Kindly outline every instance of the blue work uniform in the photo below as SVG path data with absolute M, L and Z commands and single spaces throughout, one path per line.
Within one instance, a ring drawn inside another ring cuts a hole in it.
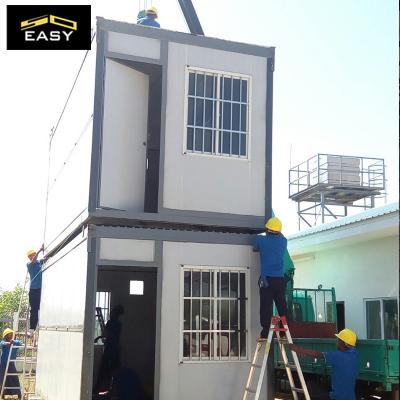
M 45 261 L 41 260 L 37 260 L 36 262 L 31 262 L 27 264 L 28 271 L 30 276 L 29 305 L 30 303 L 30 321 L 29 325 L 30 329 L 36 329 L 38 322 L 38 315 L 40 307 L 41 296 L 42 278 L 42 267 Z
M 145 16 L 145 17 L 138 20 L 137 24 L 142 25 L 149 26 L 153 27 L 160 28 L 160 24 L 156 21 L 155 20 L 155 19 L 148 16 Z
M 355 348 L 349 348 L 345 351 L 322 352 L 327 363 L 332 366 L 331 375 L 331 380 L 332 392 L 330 392 L 330 398 L 336 400 L 356 400 L 355 389 L 355 385 L 359 370 L 359 360 L 357 352 Z
M 10 343 L 2 340 L 0 343 L 1 352 L 0 363 L 0 369 L 1 369 L 5 370 L 10 350 Z M 17 355 L 17 351 L 18 349 L 14 347 L 11 355 L 10 360 L 15 360 Z M 22 342 L 19 340 L 14 340 L 14 346 L 22 346 Z
M 27 267 L 30 277 L 30 289 L 40 289 L 42 286 L 42 268 L 44 261 L 42 260 L 36 260 L 38 261 L 34 262 L 27 263 Z
M 10 346 L 9 342 L 1 341 L 0 344 L 1 353 L 0 362 L 0 390 L 3 382 L 7 364 L 8 358 L 10 351 Z M 17 375 L 8 375 L 5 381 L 5 387 L 11 387 L 14 389 L 4 389 L 3 394 L 8 395 L 17 395 L 21 399 L 21 394 L 20 383 Z M 11 354 L 8 369 L 8 373 L 13 374 L 17 373 L 15 362 L 10 362 L 16 359 L 18 349 L 14 347 Z M 14 346 L 21 346 L 24 344 L 18 340 L 14 340 Z
M 275 234 L 266 232 L 266 234 L 257 235 L 253 249 L 260 252 L 260 261 L 261 267 L 259 283 L 260 307 L 260 323 L 262 327 L 260 338 L 267 338 L 269 330 L 273 313 L 273 303 L 275 303 L 279 316 L 287 316 L 287 308 L 285 296 L 286 282 L 284 276 L 284 257 L 287 247 L 287 239 L 280 233 Z
M 255 243 L 253 247 L 255 251 L 259 251 L 261 259 L 261 275 L 263 278 L 268 277 L 284 277 L 284 255 L 287 248 L 287 239 L 281 234 L 274 234 L 269 233 L 257 235 Z

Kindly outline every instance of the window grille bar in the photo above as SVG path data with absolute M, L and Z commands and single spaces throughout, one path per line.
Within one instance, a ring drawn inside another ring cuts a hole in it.
M 243 293 L 240 286 L 241 271 L 217 268 L 213 269 L 201 268 L 182 269 L 183 279 L 181 280 L 183 291 L 185 273 L 190 272 L 190 296 L 182 296 L 183 305 L 188 301 L 190 305 L 190 320 L 189 329 L 182 329 L 182 341 L 181 347 L 185 348 L 185 338 L 189 340 L 189 348 L 183 356 L 182 360 L 205 361 L 237 360 L 246 359 L 247 354 L 241 355 L 242 349 L 247 342 L 248 332 L 240 322 L 241 304 Z M 209 320 L 205 330 L 203 322 L 204 301 L 210 305 L 206 316 Z M 200 275 L 198 285 L 194 288 L 194 271 Z M 232 295 L 234 277 L 236 277 L 237 285 L 235 285 L 235 296 Z M 195 311 L 192 304 L 196 301 L 200 302 Z M 247 284 L 247 278 L 244 270 L 243 284 Z M 200 289 L 199 295 L 195 297 L 192 295 Z M 184 308 L 183 306 L 182 323 L 184 325 Z M 206 286 L 205 279 L 207 279 L 208 287 Z M 222 325 L 224 320 L 224 330 Z

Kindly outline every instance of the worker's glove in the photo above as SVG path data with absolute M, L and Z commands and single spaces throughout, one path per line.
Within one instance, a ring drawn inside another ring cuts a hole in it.
M 258 281 L 259 288 L 267 288 L 269 286 L 267 278 L 265 276 L 264 278 L 260 276 L 259 280 Z

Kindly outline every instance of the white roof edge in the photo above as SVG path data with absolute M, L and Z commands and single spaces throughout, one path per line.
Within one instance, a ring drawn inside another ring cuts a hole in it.
M 335 221 L 310 228 L 306 230 L 288 236 L 288 240 L 293 240 L 304 237 L 316 234 L 322 232 L 339 228 L 345 226 L 364 221 L 388 215 L 388 214 L 399 213 L 399 202 L 395 202 L 385 206 L 371 209 L 357 214 L 352 216 L 344 217 Z

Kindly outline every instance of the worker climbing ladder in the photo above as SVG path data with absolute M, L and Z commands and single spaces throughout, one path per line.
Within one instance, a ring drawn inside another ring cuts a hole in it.
M 292 351 L 292 357 L 294 363 L 290 363 L 286 352 L 285 345 L 293 343 L 287 322 L 286 317 L 275 316 L 272 317 L 269 332 L 267 339 L 259 339 L 257 343 L 256 348 L 250 370 L 244 393 L 243 400 L 249 400 L 251 395 L 254 394 L 254 400 L 258 400 L 259 399 L 266 368 L 268 356 L 270 351 L 273 337 L 275 333 L 279 349 L 280 350 L 288 377 L 294 400 L 299 400 L 298 394 L 303 394 L 306 400 L 310 400 L 310 397 L 304 378 L 298 358 L 296 353 Z M 293 369 L 297 371 L 298 377 L 300 382 L 301 388 L 296 387 L 292 373 Z M 252 386 L 256 374 L 256 370 L 260 370 L 256 388 Z M 262 361 L 260 365 L 260 356 L 263 355 Z M 281 336 L 280 332 L 285 334 Z M 280 327 L 280 321 L 282 325 Z
M 0 392 L 0 400 L 1 400 L 10 393 L 15 393 L 20 390 L 22 400 L 40 400 L 40 397 L 35 394 L 37 356 L 38 331 L 29 332 L 29 307 L 27 306 L 28 290 L 27 290 L 29 278 L 27 274 L 21 295 L 19 305 L 16 322 L 14 320 L 14 331 L 7 360 L 4 376 L 0 383 L 1 387 Z M 20 340 L 22 344 L 18 344 L 15 340 Z M 16 378 L 19 382 L 18 387 L 16 384 Z

